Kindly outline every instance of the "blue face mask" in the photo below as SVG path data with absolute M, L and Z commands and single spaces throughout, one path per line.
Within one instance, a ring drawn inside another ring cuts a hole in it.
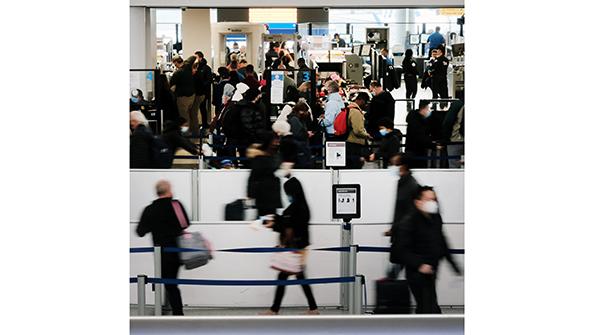
M 294 200 L 293 196 L 288 196 L 290 195 L 287 196 L 289 203 L 293 203 L 294 201 Z
M 135 97 L 132 97 L 131 99 L 133 103 L 138 103 L 139 102 L 139 98 Z
M 380 129 L 379 132 L 381 135 L 382 136 L 384 137 L 385 136 L 388 134 L 388 130 L 386 129 Z
M 432 110 L 429 110 L 428 114 L 424 117 L 426 119 L 430 117 L 432 113 Z

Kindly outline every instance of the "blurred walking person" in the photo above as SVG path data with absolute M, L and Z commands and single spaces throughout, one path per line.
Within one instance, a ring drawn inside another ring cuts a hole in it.
M 178 248 L 177 238 L 190 223 L 188 216 L 182 204 L 173 198 L 170 182 L 161 179 L 156 185 L 156 191 L 158 198 L 143 210 L 140 221 L 135 232 L 141 237 L 151 232 L 154 246 Z M 162 252 L 161 261 L 161 274 L 162 278 L 173 279 L 177 279 L 178 274 L 181 263 L 178 253 L 168 253 Z M 181 295 L 177 285 L 171 284 L 165 284 L 165 288 L 172 310 L 173 315 L 183 315 L 183 307 Z

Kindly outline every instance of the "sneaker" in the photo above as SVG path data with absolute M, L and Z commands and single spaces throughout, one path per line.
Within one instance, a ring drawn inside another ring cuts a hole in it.
M 267 310 L 267 311 L 257 313 L 259 314 L 257 315 L 266 316 L 278 315 L 278 312 L 275 312 L 271 310 Z

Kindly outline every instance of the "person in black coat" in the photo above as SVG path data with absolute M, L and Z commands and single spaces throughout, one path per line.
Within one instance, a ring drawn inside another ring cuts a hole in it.
M 251 146 L 247 151 L 247 156 L 251 159 L 250 163 L 251 169 L 248 180 L 247 197 L 255 200 L 255 204 L 259 216 L 275 215 L 278 208 L 282 208 L 281 197 L 281 184 L 279 178 L 274 175 L 279 166 L 279 162 L 271 153 L 273 141 L 273 134 L 268 134 L 268 138 L 260 143 Z
M 310 245 L 309 232 L 310 211 L 305 196 L 302 186 L 298 179 L 292 177 L 284 184 L 283 188 L 289 199 L 290 205 L 283 211 L 282 215 L 276 215 L 274 221 L 267 221 L 266 226 L 280 233 L 280 246 L 288 248 L 304 249 Z M 274 301 L 269 311 L 263 314 L 274 315 L 278 314 L 285 291 L 285 286 L 277 286 Z M 308 314 L 319 314 L 316 302 L 309 285 L 301 285 L 308 301 L 309 307 Z M 291 274 L 286 272 L 281 271 L 278 276 L 278 280 L 287 280 Z M 298 280 L 306 279 L 304 269 L 300 272 L 295 274 Z
M 418 74 L 415 60 L 413 58 L 413 51 L 410 49 L 406 49 L 405 56 L 402 62 L 402 66 L 404 71 L 404 77 L 406 92 L 406 99 L 414 99 L 417 93 L 417 78 Z
M 152 151 L 151 147 L 153 140 L 153 136 L 152 132 L 148 126 L 148 121 L 142 112 L 138 111 L 132 111 L 130 114 L 130 125 L 131 129 L 130 144 L 130 168 L 136 168 L 140 169 L 151 168 L 153 167 Z
M 371 136 L 376 140 L 380 140 L 381 138 L 378 127 L 378 123 L 381 119 L 386 118 L 394 120 L 395 111 L 394 104 L 395 102 L 392 96 L 389 92 L 383 90 L 382 85 L 376 81 L 372 81 L 370 84 L 370 90 L 374 96 L 370 102 L 369 111 L 365 116 L 366 122 L 366 129 Z
M 443 223 L 439 211 L 438 203 L 433 188 L 427 186 L 423 186 L 418 189 L 414 202 L 415 207 L 397 228 L 396 241 L 396 252 L 398 260 L 404 264 L 406 269 L 406 278 L 417 305 L 416 314 L 440 314 L 441 310 L 438 304 L 435 285 L 439 261 L 445 257 L 456 273 L 461 275 L 461 271 L 449 252 L 449 247 L 442 230 Z
M 404 218 L 408 216 L 414 209 L 414 200 L 420 186 L 416 179 L 413 176 L 409 168 L 410 160 L 408 154 L 399 154 L 390 161 L 396 167 L 399 177 L 397 188 L 395 205 L 392 225 L 390 230 L 384 234 L 391 237 L 391 244 L 390 261 L 395 264 L 392 270 L 392 277 L 396 279 L 403 266 L 399 263 L 396 251 L 396 238 L 398 229 L 398 225 L 402 223 Z
M 151 232 L 154 246 L 178 248 L 177 240 L 178 236 L 182 233 L 183 229 L 189 225 L 190 221 L 184 208 L 180 202 L 173 199 L 170 183 L 161 179 L 156 186 L 156 190 L 158 198 L 143 210 L 140 221 L 136 229 L 136 232 L 140 238 Z M 162 252 L 161 263 L 161 277 L 169 279 L 177 279 L 179 268 L 181 264 L 178 253 L 170 253 Z M 165 284 L 165 289 L 172 308 L 173 315 L 183 315 L 183 306 L 180 292 L 177 285 L 173 285 Z
M 406 119 L 407 125 L 406 136 L 406 152 L 412 157 L 411 168 L 427 168 L 427 161 L 416 158 L 419 157 L 427 157 L 427 150 L 433 148 L 429 119 L 431 113 L 429 100 L 421 100 L 419 104 L 419 110 L 409 112 Z
M 400 153 L 402 134 L 398 129 L 394 129 L 394 122 L 387 118 L 385 118 L 378 121 L 379 133 L 382 139 L 379 147 L 370 157 L 370 161 L 373 161 L 377 159 L 382 158 L 382 167 L 387 168 L 390 164 L 391 159 Z
M 162 138 L 169 147 L 171 152 L 175 155 L 178 148 L 182 148 L 187 151 L 194 156 L 198 155 L 198 151 L 196 145 L 194 144 L 188 139 L 182 135 L 183 132 L 187 132 L 189 128 L 186 120 L 182 119 L 177 122 L 169 121 L 165 122 L 165 127 L 162 136 Z M 180 122 L 183 125 L 180 128 Z M 173 158 L 172 161 L 173 164 Z

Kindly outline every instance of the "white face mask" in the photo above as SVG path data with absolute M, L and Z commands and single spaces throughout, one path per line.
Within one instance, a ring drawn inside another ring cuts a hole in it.
M 438 213 L 438 203 L 435 201 L 431 200 L 423 203 L 422 208 L 423 211 L 430 214 L 434 214 Z
M 391 165 L 387 167 L 387 170 L 389 170 L 393 176 L 398 177 L 400 174 L 400 170 L 399 166 Z
M 181 127 L 182 134 L 183 133 L 184 133 L 188 131 L 189 129 L 189 127 L 188 126 L 185 126 Z

